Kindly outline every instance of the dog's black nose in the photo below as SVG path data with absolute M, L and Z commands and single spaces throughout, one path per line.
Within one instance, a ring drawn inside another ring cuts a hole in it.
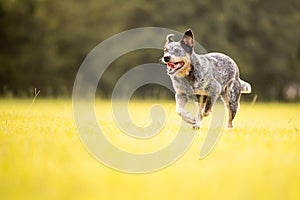
M 169 62 L 170 60 L 170 56 L 165 56 L 163 57 L 164 61 L 165 62 Z

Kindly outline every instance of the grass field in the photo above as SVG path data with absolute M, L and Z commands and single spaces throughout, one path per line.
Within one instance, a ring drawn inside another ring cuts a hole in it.
M 32 106 L 30 100 L 6 100 L 0 100 L 0 199 L 119 199 L 300 199 L 300 104 L 258 103 L 254 105 L 243 103 L 235 120 L 235 129 L 231 131 L 223 131 L 220 140 L 209 156 L 202 160 L 199 159 L 200 147 L 205 138 L 210 118 L 205 120 L 202 130 L 198 130 L 197 137 L 191 147 L 179 160 L 172 165 L 154 173 L 135 175 L 119 172 L 106 167 L 94 159 L 85 149 L 81 143 L 73 120 L 72 105 L 71 100 L 49 100 L 37 99 Z M 153 104 L 161 103 L 165 108 L 168 116 L 166 125 L 162 132 L 154 138 L 141 141 L 133 141 L 118 130 L 112 119 L 109 101 L 97 101 L 95 106 L 98 119 L 105 133 L 113 143 L 128 151 L 155 151 L 171 141 L 180 125 L 180 118 L 176 115 L 173 101 L 162 101 L 137 101 L 130 104 L 131 113 L 137 124 L 144 125 L 149 121 L 147 114 L 149 107 Z

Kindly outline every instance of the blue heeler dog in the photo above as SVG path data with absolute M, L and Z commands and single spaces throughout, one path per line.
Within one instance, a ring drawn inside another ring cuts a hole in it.
M 183 119 L 185 121 L 193 125 L 193 128 L 197 129 L 201 127 L 203 117 L 209 115 L 215 102 L 220 95 L 228 111 L 228 119 L 227 128 L 233 128 L 232 122 L 237 112 L 241 93 L 251 93 L 251 85 L 239 78 L 239 71 L 236 63 L 229 56 L 219 53 L 210 53 L 202 55 L 197 55 L 194 51 L 194 39 L 192 30 L 188 29 L 185 33 L 182 39 L 177 42 L 173 40 L 174 34 L 167 35 L 166 41 L 164 48 L 164 54 L 162 60 L 163 63 L 167 65 L 167 72 L 171 79 L 174 89 L 176 93 L 175 97 L 176 101 L 176 111 Z M 197 112 L 196 117 L 193 117 L 184 107 L 188 101 L 194 101 L 197 105 Z

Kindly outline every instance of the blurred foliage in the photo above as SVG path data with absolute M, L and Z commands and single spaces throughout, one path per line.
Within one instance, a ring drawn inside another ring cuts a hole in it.
M 150 26 L 165 27 L 183 32 L 186 28 L 192 28 L 195 34 L 196 40 L 209 51 L 223 52 L 231 56 L 239 65 L 242 78 L 252 83 L 254 90 L 252 95 L 257 94 L 260 99 L 267 100 L 287 100 L 286 91 L 293 86 L 294 98 L 300 97 L 300 0 L 204 0 L 200 1 L 184 0 L 167 1 L 163 0 L 139 0 L 125 1 L 113 0 L 109 1 L 89 0 L 0 0 L 0 96 L 8 95 L 19 97 L 32 96 L 33 87 L 41 90 L 41 95 L 54 97 L 70 95 L 77 70 L 85 57 L 95 46 L 107 38 L 122 31 L 133 28 Z M 161 55 L 160 51 L 144 51 L 135 55 L 131 54 L 120 58 L 122 62 L 117 60 L 111 70 L 106 73 L 102 83 L 101 94 L 107 97 L 111 91 L 113 84 L 121 74 L 138 64 L 150 62 L 156 62 Z

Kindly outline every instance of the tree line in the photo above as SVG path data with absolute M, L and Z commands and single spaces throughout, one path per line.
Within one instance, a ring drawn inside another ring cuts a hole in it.
M 48 97 L 70 96 L 76 73 L 87 54 L 98 44 L 110 36 L 129 29 L 148 26 L 169 28 L 182 32 L 188 28 L 192 28 L 198 42 L 208 51 L 216 51 L 228 54 L 238 63 L 243 78 L 253 84 L 253 94 L 249 98 L 256 94 L 262 100 L 300 100 L 300 0 L 205 0 L 201 1 L 187 0 L 176 0 L 172 1 L 158 0 L 139 0 L 125 1 L 113 0 L 109 1 L 89 0 L 0 0 L 0 96 L 31 97 L 35 87 L 41 91 L 40 95 Z M 110 95 L 114 84 L 122 74 L 133 66 L 140 64 L 157 61 L 163 52 L 152 50 L 129 53 L 113 63 L 111 69 L 106 72 L 101 87 L 100 95 L 106 97 Z M 146 96 L 157 95 L 157 90 L 152 91 L 144 87 L 139 91 Z

